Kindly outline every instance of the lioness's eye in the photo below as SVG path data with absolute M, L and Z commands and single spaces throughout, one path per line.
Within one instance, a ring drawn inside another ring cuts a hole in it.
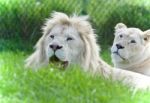
M 50 38 L 54 39 L 54 35 L 50 35 Z
M 131 40 L 131 43 L 136 43 L 136 41 L 135 40 Z
M 124 35 L 119 35 L 120 38 L 124 37 L 122 36 Z
M 73 40 L 73 38 L 69 37 L 68 36 L 67 41 Z

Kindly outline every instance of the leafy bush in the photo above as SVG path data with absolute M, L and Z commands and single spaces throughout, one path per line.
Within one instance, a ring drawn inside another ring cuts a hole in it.
M 32 42 L 35 43 L 35 42 L 41 35 L 41 26 L 42 26 L 45 19 L 45 18 L 49 17 L 50 13 L 53 11 L 61 11 L 66 13 L 69 14 L 77 13 L 78 14 L 89 14 L 94 28 L 96 29 L 96 33 L 98 34 L 98 39 L 102 45 L 103 44 L 111 45 L 113 40 L 114 27 L 118 22 L 122 22 L 126 24 L 128 25 L 126 26 L 132 26 L 140 28 L 143 30 L 145 30 L 149 28 L 150 24 L 149 19 L 150 21 L 150 1 L 148 0 L 95 0 L 1 0 L 0 3 L 0 37 L 3 38 L 7 39 L 20 38 L 25 41 L 27 40 L 28 43 Z
M 58 11 L 62 11 L 68 13 L 68 14 L 77 11 L 75 12 L 80 12 L 81 9 L 80 0 L 72 1 L 74 0 L 62 0 L 64 1 L 56 0 L 16 0 L 2 0 L 4 1 L 0 1 L 0 37 L 5 38 L 17 38 L 21 37 L 24 40 L 28 40 L 28 41 L 32 40 L 32 41 L 37 39 L 41 34 L 41 26 L 42 26 L 45 19 L 45 18 L 49 17 L 50 14 L 53 10 Z M 75 5 L 80 4 L 77 6 Z M 74 2 L 73 4 L 71 3 Z
M 143 30 L 150 28 L 150 21 L 149 23 L 150 17 L 150 1 L 146 0 L 109 0 L 108 1 L 104 0 L 98 1 L 100 0 L 91 0 L 88 6 L 88 13 L 91 17 L 93 24 L 96 29 L 97 34 L 99 34 L 99 38 L 98 38 L 101 44 L 104 44 L 111 45 L 114 37 L 113 32 L 114 34 L 114 28 L 117 23 L 122 22 L 126 24 L 127 26 L 131 27 L 135 27 L 140 28 Z

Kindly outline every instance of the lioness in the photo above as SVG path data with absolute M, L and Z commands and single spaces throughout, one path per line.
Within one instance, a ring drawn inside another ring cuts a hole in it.
M 144 74 L 150 76 L 150 30 L 144 31 L 144 32 L 137 28 L 128 28 L 125 24 L 121 23 L 118 23 L 115 28 L 115 36 L 113 44 L 111 50 L 111 54 L 112 60 L 114 64 L 115 67 L 121 68 L 123 69 L 132 71 Z

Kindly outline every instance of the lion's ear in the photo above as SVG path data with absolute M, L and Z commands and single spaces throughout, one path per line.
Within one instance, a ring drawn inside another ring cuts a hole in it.
M 126 25 L 122 23 L 118 23 L 115 27 L 115 31 L 116 30 L 124 28 L 128 28 L 127 27 Z
M 150 41 L 150 29 L 145 31 L 144 30 L 143 34 L 142 34 L 145 41 Z

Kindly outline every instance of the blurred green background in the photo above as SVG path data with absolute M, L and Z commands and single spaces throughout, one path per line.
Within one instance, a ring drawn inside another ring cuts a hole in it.
M 71 15 L 71 14 L 75 13 L 79 15 L 89 15 L 90 17 L 90 21 L 93 26 L 93 27 L 98 35 L 98 42 L 105 48 L 111 46 L 113 39 L 114 27 L 117 23 L 122 22 L 126 24 L 128 26 L 132 26 L 140 28 L 143 30 L 149 29 L 150 25 L 150 0 L 0 0 L 0 50 L 8 49 L 15 50 L 17 45 L 17 49 L 26 50 L 31 48 L 42 34 L 41 27 L 44 23 L 45 19 L 49 17 L 51 12 L 54 11 L 59 11 L 64 12 Z M 12 46 L 10 45 L 13 44 Z

